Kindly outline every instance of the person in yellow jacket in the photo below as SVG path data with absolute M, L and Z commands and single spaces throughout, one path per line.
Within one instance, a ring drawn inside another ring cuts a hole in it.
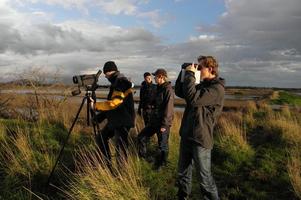
M 94 105 L 95 110 L 100 112 L 107 120 L 107 123 L 100 133 L 97 134 L 96 141 L 100 149 L 102 156 L 108 167 L 111 167 L 111 154 L 109 146 L 109 139 L 114 138 L 116 153 L 117 164 L 121 164 L 125 160 L 127 159 L 128 135 L 130 128 L 134 127 L 135 123 L 135 118 L 134 101 L 133 96 L 132 83 L 124 75 L 119 72 L 115 62 L 109 61 L 104 64 L 103 71 L 106 77 L 111 84 L 108 96 L 106 101 L 100 102 L 96 102 Z

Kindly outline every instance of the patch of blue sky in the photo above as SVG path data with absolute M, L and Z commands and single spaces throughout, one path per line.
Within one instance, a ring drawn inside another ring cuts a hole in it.
M 152 0 L 147 3 L 139 5 L 139 12 L 145 13 L 157 10 L 160 16 L 161 17 L 155 20 L 167 21 L 159 27 L 155 27 L 152 23 L 150 18 L 141 18 L 133 16 L 120 15 L 116 15 L 108 16 L 108 19 L 114 24 L 123 27 L 142 27 L 162 37 L 165 43 L 173 43 L 182 41 L 186 41 L 190 36 L 200 34 L 197 29 L 198 26 L 205 25 L 215 24 L 223 12 L 225 12 L 225 6 L 223 0 L 183 0 L 179 1 L 171 0 Z
M 59 5 L 55 4 L 52 5 L 40 2 L 34 3 L 29 3 L 29 2 L 21 6 L 20 5 L 17 9 L 22 12 L 41 12 L 46 13 L 52 16 L 52 20 L 53 20 L 56 22 L 62 22 L 68 20 L 73 20 L 80 19 L 83 17 L 83 13 L 79 11 L 79 10 L 72 7 L 68 8 L 65 8 Z
M 106 12 L 99 7 L 90 7 L 89 10 L 89 16 L 86 16 L 91 20 L 92 20 L 96 22 L 103 23 L 110 25 L 119 26 L 125 28 L 129 28 L 133 26 L 135 26 L 136 21 L 134 20 L 137 19 L 133 16 L 130 16 L 122 14 L 116 15 L 106 13 Z
M 225 10 L 225 5 L 223 0 L 155 0 L 151 0 L 146 3 L 142 3 L 138 5 L 137 13 L 133 15 L 126 15 L 122 13 L 118 15 L 112 15 L 104 12 L 100 7 L 94 6 L 88 6 L 88 13 L 87 13 L 74 7 L 66 8 L 60 5 L 51 5 L 39 2 L 37 3 L 28 3 L 23 6 L 18 8 L 20 11 L 33 12 L 42 12 L 50 14 L 55 22 L 62 22 L 66 20 L 79 20 L 81 19 L 90 20 L 111 25 L 119 26 L 125 28 L 141 27 L 161 37 L 163 42 L 168 43 L 174 43 L 186 41 L 191 36 L 195 36 L 202 34 L 196 28 L 203 25 L 208 25 L 216 23 L 220 16 Z M 150 17 L 139 17 L 139 13 L 144 13 L 151 12 L 153 11 L 157 11 L 160 17 L 152 20 Z M 154 26 L 155 20 L 158 23 L 165 22 L 158 26 Z
M 200 1 L 196 0 L 183 0 L 176 3 L 170 5 L 166 4 L 162 9 L 169 13 L 172 17 L 172 20 L 165 26 L 161 28 L 161 32 L 165 35 L 169 34 L 169 38 L 171 42 L 176 41 L 186 41 L 190 36 L 195 35 L 202 34 L 196 28 L 203 25 L 208 25 L 215 24 L 218 20 L 221 14 L 225 12 L 225 6 L 223 1 L 217 0 L 204 0 Z

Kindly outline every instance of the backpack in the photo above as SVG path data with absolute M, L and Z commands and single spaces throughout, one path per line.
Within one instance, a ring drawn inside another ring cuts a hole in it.
M 178 76 L 175 83 L 175 92 L 176 96 L 181 97 L 179 98 L 184 98 L 183 89 L 183 82 L 181 82 L 182 71 L 181 71 Z

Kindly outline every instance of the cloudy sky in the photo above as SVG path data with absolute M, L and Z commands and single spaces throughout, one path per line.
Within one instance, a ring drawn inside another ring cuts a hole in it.
M 58 71 L 67 83 L 74 74 L 95 73 L 107 60 L 114 60 L 122 72 L 131 78 L 137 85 L 141 82 L 143 72 L 152 71 L 159 67 L 167 68 L 171 80 L 175 79 L 182 63 L 195 61 L 199 55 L 214 55 L 220 63 L 220 75 L 226 79 L 228 86 L 301 87 L 301 0 L 295 0 L 190 0 L 21 0 L 0 0 L 0 64 L 1 82 L 13 79 L 16 73 L 21 73 L 27 70 L 38 68 L 50 74 Z

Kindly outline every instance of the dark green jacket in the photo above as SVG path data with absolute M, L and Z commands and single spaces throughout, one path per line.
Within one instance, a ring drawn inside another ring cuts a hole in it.
M 139 94 L 140 99 L 139 103 L 138 110 L 143 109 L 150 109 L 153 105 L 154 101 L 153 103 L 156 93 L 156 85 L 155 85 L 152 83 L 146 83 L 144 80 L 141 85 L 140 92 L 140 96 Z
M 173 119 L 174 111 L 174 92 L 170 82 L 166 82 L 161 85 L 157 85 L 157 88 L 155 97 L 154 102 L 152 105 L 154 105 L 154 109 L 152 111 L 150 122 L 151 126 L 158 127 L 162 128 L 160 127 L 166 128 L 171 127 Z
M 208 81 L 204 81 L 200 84 L 196 86 L 195 81 L 194 73 L 186 70 L 184 81 L 182 85 L 183 96 L 184 96 L 186 103 L 185 111 L 183 116 L 180 131 L 181 139 L 193 141 L 205 148 L 212 149 L 213 145 L 213 130 L 216 123 L 218 117 L 222 110 L 224 99 L 225 90 L 224 89 L 224 79 L 217 77 L 215 79 Z

